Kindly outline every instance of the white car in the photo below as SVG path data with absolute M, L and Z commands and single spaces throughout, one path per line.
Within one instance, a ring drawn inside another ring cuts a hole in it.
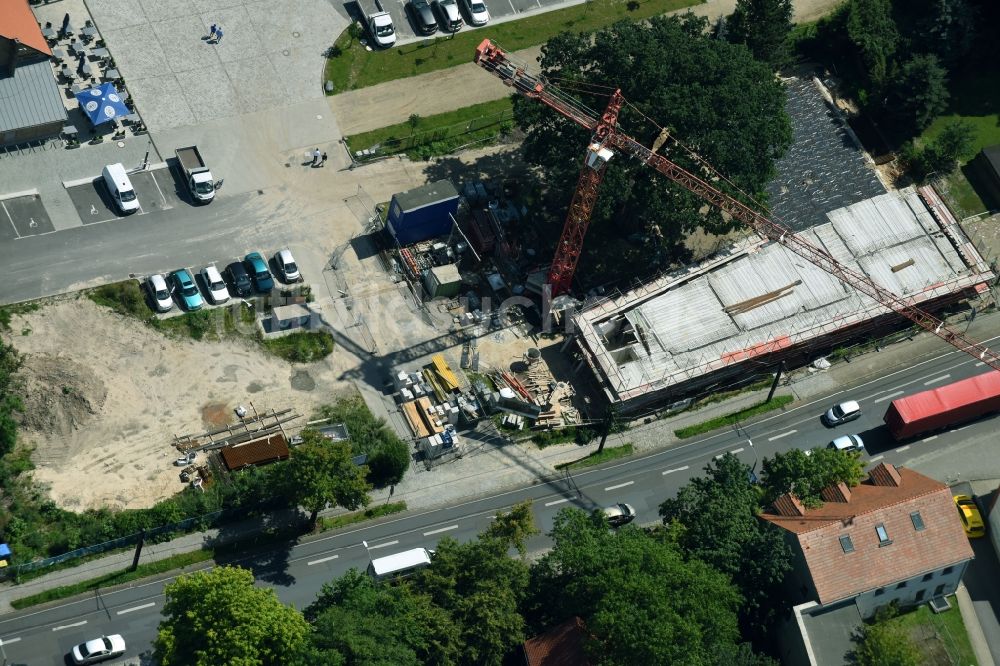
M 437 9 L 442 26 L 446 31 L 453 32 L 460 30 L 463 25 L 463 21 L 456 0 L 435 0 L 434 5 Z
M 122 636 L 115 634 L 94 639 L 73 647 L 71 655 L 74 664 L 92 664 L 123 655 L 126 650 L 125 642 Z
M 214 265 L 210 265 L 201 270 L 201 276 L 210 300 L 215 304 L 220 304 L 229 300 L 230 296 L 228 289 L 219 271 Z
M 461 0 L 471 25 L 476 26 L 481 26 L 487 24 L 490 19 L 490 15 L 486 5 L 482 0 Z
M 864 444 L 861 438 L 857 435 L 851 434 L 838 437 L 829 443 L 828 447 L 840 451 L 854 451 L 865 452 Z
M 297 282 L 301 280 L 301 276 L 296 263 L 291 253 L 288 249 L 283 249 L 276 253 L 274 259 L 277 267 L 283 279 L 287 283 Z
M 826 412 L 821 418 L 826 426 L 831 427 L 855 420 L 861 416 L 861 407 L 856 401 L 850 400 L 835 405 Z
M 170 290 L 167 285 L 165 278 L 162 274 L 155 274 L 148 277 L 146 283 L 149 294 L 158 312 L 166 312 L 172 309 L 173 303 Z

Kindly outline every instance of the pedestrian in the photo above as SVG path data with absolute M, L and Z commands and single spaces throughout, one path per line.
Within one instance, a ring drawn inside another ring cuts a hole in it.
M 214 22 L 210 27 L 210 31 L 208 39 L 210 41 L 215 38 L 217 31 L 217 26 Z
M 70 17 L 68 13 L 66 13 L 63 20 L 61 30 L 60 28 L 60 33 L 64 36 L 68 35 L 68 30 L 70 26 Z
M 323 152 L 322 154 L 320 166 L 324 166 L 328 158 L 327 152 Z
M 313 160 L 311 164 L 312 167 L 320 167 L 322 158 L 322 153 L 318 147 L 313 151 Z
M 216 34 L 215 32 L 216 37 L 215 42 L 216 44 L 220 43 L 223 36 L 223 31 L 221 27 L 222 26 L 220 26 L 216 28 Z

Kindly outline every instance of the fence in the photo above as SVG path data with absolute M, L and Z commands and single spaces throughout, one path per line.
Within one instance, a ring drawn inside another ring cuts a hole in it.
M 494 141 L 513 130 L 513 120 L 511 111 L 496 113 L 429 130 L 417 131 L 415 125 L 410 135 L 401 138 L 390 137 L 369 145 L 360 145 L 359 141 L 364 141 L 371 133 L 346 138 L 348 149 L 356 162 L 361 163 L 401 153 L 415 153 L 421 157 L 450 153 L 467 145 Z

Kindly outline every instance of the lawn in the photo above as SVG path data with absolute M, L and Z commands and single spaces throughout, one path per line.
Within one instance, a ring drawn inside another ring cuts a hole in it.
M 352 153 L 377 146 L 376 156 L 381 156 L 404 153 L 412 159 L 428 159 L 435 156 L 451 154 L 457 149 L 468 144 L 493 140 L 513 130 L 512 103 L 510 97 L 425 117 L 413 116 L 409 121 L 346 137 L 347 144 Z
M 606 448 L 599 453 L 595 452 L 581 459 L 567 463 L 558 464 L 555 467 L 560 470 L 567 469 L 576 469 L 589 467 L 632 455 L 634 451 L 634 447 L 631 443 L 627 443 L 620 446 Z
M 360 44 L 358 28 L 351 26 L 335 41 L 325 69 L 325 79 L 333 83 L 333 93 L 365 87 L 392 80 L 414 76 L 472 61 L 476 46 L 487 37 L 507 50 L 514 51 L 543 43 L 562 31 L 589 32 L 626 18 L 640 20 L 690 6 L 700 4 L 699 0 L 589 0 L 581 4 L 491 26 L 488 30 L 465 31 L 390 49 L 369 51 Z
M 938 614 L 931 612 L 927 605 L 923 604 L 915 610 L 888 620 L 888 624 L 897 626 L 907 632 L 924 657 L 924 664 L 947 666 L 954 664 L 964 666 L 977 664 L 956 599 L 953 595 L 949 600 L 952 606 L 951 610 Z
M 678 429 L 674 431 L 675 436 L 682 439 L 691 437 L 720 428 L 738 423 L 757 415 L 782 408 L 794 400 L 793 396 L 783 395 L 775 395 L 769 403 L 765 401 L 733 413 L 714 418 L 704 422 Z

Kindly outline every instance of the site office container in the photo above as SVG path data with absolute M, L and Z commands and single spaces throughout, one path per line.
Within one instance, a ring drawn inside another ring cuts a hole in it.
M 883 419 L 894 439 L 899 440 L 914 437 L 921 434 L 966 422 L 996 412 L 1000 411 L 1000 372 L 990 372 L 892 401 Z

